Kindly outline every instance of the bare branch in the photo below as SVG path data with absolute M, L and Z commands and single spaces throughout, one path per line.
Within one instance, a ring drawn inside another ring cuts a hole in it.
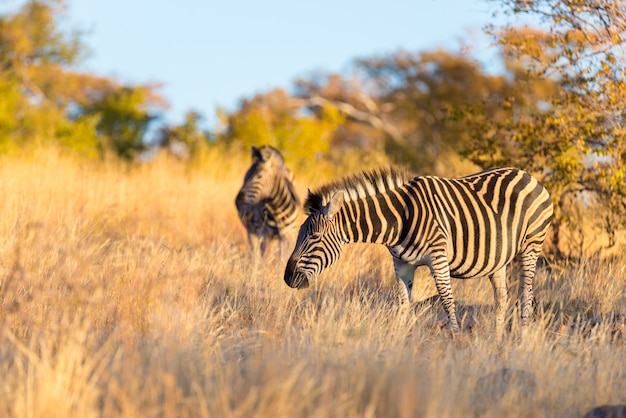
M 290 99 L 291 103 L 294 107 L 309 108 L 322 107 L 326 105 L 333 106 L 353 120 L 368 124 L 373 127 L 381 130 L 390 136 L 393 140 L 402 145 L 407 145 L 406 141 L 399 130 L 394 124 L 383 119 L 372 112 L 367 112 L 359 110 L 349 103 L 329 100 L 320 96 L 313 96 L 308 98 L 294 98 Z M 368 108 L 375 111 L 376 107 L 371 99 L 369 99 Z

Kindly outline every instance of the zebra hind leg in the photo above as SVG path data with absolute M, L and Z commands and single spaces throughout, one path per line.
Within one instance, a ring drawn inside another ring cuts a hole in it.
M 532 314 L 534 297 L 533 292 L 533 281 L 535 276 L 537 260 L 540 252 L 531 248 L 525 251 L 521 258 L 522 268 L 519 291 L 520 319 L 522 327 L 526 327 Z
M 400 277 L 396 276 L 396 282 L 394 288 L 395 293 L 398 299 L 399 305 L 403 309 L 407 308 L 410 304 L 410 294 L 409 290 L 404 282 Z
M 503 334 L 506 315 L 509 303 L 509 298 L 506 280 L 506 266 L 489 276 L 489 277 L 494 293 L 496 316 L 496 337 L 501 337 Z
M 456 308 L 452 292 L 449 266 L 445 257 L 439 257 L 438 259 L 433 261 L 431 265 L 431 272 L 435 281 L 436 287 L 448 316 L 448 324 L 453 333 L 457 334 L 460 330 L 456 316 Z
M 408 310 L 410 305 L 410 301 L 416 266 L 408 264 L 398 259 L 394 258 L 394 268 L 396 276 L 395 292 L 398 298 L 401 309 Z

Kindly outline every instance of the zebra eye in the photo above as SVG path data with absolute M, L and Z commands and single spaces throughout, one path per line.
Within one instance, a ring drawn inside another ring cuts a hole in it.
M 309 235 L 310 238 L 313 239 L 319 239 L 322 235 L 322 233 L 320 232 L 311 232 Z

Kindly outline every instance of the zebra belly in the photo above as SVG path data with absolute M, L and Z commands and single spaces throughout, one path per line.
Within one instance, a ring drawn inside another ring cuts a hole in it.
M 481 259 L 468 269 L 465 265 L 461 266 L 461 257 L 447 257 L 450 270 L 450 276 L 459 279 L 470 279 L 488 276 L 498 271 L 507 265 L 512 262 L 513 257 L 503 254 L 498 258 L 494 258 L 490 260 Z M 409 250 L 402 247 L 388 247 L 389 251 L 394 257 L 414 266 L 431 266 L 433 258 L 437 257 L 437 253 L 432 251 L 428 248 L 421 248 L 413 247 Z M 442 251 L 441 256 L 445 256 Z
M 506 263 L 501 265 L 497 265 L 492 267 L 480 269 L 473 269 L 469 271 L 464 271 L 462 272 L 450 269 L 450 276 L 456 279 L 472 279 L 485 277 L 495 273 L 507 265 Z
M 479 247 L 476 254 L 466 254 L 462 251 L 455 252 L 447 252 L 453 256 L 448 256 L 448 260 L 450 269 L 450 276 L 455 278 L 470 279 L 488 276 L 498 271 L 507 265 L 511 263 L 515 255 L 512 248 L 511 253 L 504 253 L 502 247 L 498 245 L 498 248 L 491 251 L 487 251 L 483 248 Z
M 281 237 L 280 229 L 270 212 L 263 205 L 253 205 L 251 206 L 242 206 L 239 211 L 240 218 L 248 232 L 261 237 L 267 237 L 272 239 Z

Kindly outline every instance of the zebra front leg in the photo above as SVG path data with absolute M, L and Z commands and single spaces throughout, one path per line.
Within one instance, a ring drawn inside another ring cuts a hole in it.
M 290 253 L 290 249 L 293 247 L 294 243 L 292 239 L 290 237 L 286 236 L 281 236 L 278 238 L 279 248 L 279 263 L 283 262 L 285 257 L 287 257 Z
M 491 283 L 494 291 L 494 295 L 496 314 L 496 336 L 500 338 L 503 334 L 506 314 L 509 303 L 509 298 L 506 280 L 506 266 L 505 266 L 488 277 Z
M 262 238 L 257 235 L 252 233 L 248 233 L 248 240 L 250 245 L 252 256 L 254 261 L 256 261 L 260 259 L 262 255 Z
M 430 266 L 437 290 L 440 296 L 448 316 L 449 325 L 454 334 L 460 331 L 456 315 L 456 308 L 452 293 L 449 265 L 446 256 L 441 256 L 437 257 L 433 257 Z
M 283 258 L 284 258 L 285 251 L 284 247 L 289 246 L 289 242 L 283 237 L 279 237 L 278 240 L 278 258 L 276 262 L 276 266 L 278 270 L 278 276 L 279 278 L 283 275 L 285 267 Z
M 396 283 L 395 288 L 399 301 L 400 306 L 404 309 L 408 309 L 410 305 L 410 301 L 416 266 L 408 264 L 394 257 L 393 261 L 394 263 L 394 268 L 396 276 Z
M 263 236 L 265 237 L 260 237 L 260 254 L 262 258 L 266 256 L 265 255 L 267 250 L 268 240 L 269 242 L 271 238 L 267 237 L 269 236 Z
M 285 246 L 285 240 L 283 237 L 279 237 L 278 240 L 278 260 L 277 264 L 281 264 L 283 259 L 284 249 L 283 247 Z

